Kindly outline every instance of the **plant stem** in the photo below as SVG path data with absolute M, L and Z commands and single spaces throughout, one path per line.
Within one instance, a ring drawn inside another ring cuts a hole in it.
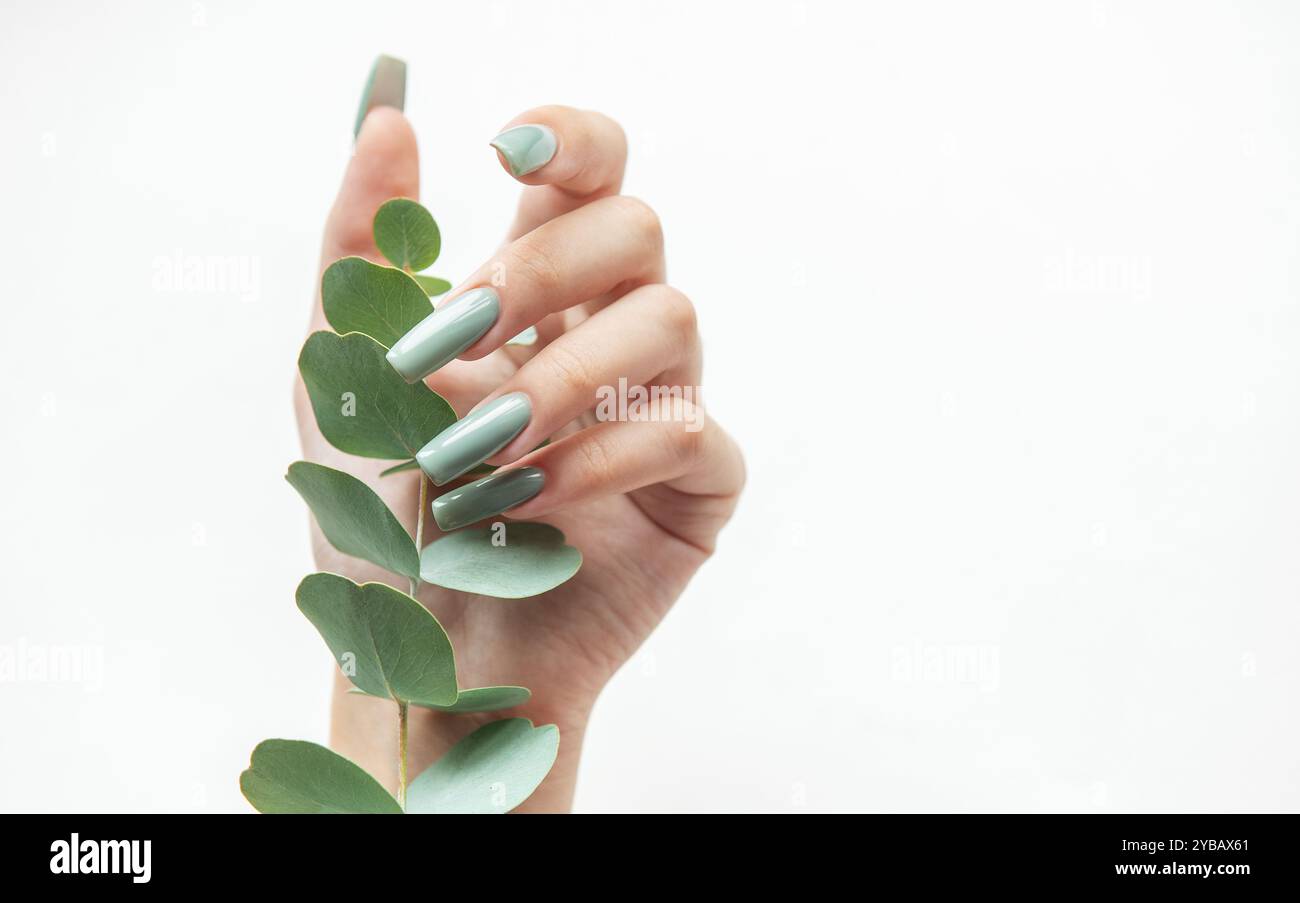
M 414 536 L 415 544 L 418 552 L 422 551 L 423 527 L 425 509 L 427 505 L 427 480 L 423 472 L 419 470 L 419 490 L 416 525 Z M 415 598 L 419 585 L 419 578 L 410 578 L 410 595 Z
M 404 811 L 406 806 L 408 729 L 408 716 L 409 704 L 404 701 L 398 701 L 398 802 Z M 414 540 L 417 552 L 421 551 L 423 533 L 424 513 L 427 501 L 427 481 L 422 469 L 419 473 L 419 491 Z M 420 582 L 417 576 L 410 579 L 410 595 L 416 599 Z
M 398 701 L 398 733 L 399 779 L 397 800 L 402 809 L 406 809 L 408 726 L 408 703 L 404 701 Z

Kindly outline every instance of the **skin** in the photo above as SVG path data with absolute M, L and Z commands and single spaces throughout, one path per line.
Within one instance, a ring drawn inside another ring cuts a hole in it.
M 527 176 L 513 226 L 502 249 L 444 299 L 480 285 L 496 286 L 503 310 L 495 326 L 462 356 L 426 380 L 462 415 L 507 391 L 527 391 L 535 412 L 528 428 L 489 462 L 507 467 L 534 465 L 545 470 L 546 489 L 504 517 L 544 521 L 559 527 L 584 554 L 584 567 L 570 582 L 531 600 L 503 601 L 422 586 L 417 596 L 441 621 L 455 645 L 460 685 L 519 684 L 533 690 L 530 703 L 504 712 L 454 716 L 411 707 L 409 773 L 411 779 L 476 726 L 512 715 L 560 726 L 560 753 L 551 774 L 519 811 L 564 812 L 571 807 L 585 730 L 599 692 L 663 618 L 702 563 L 713 553 L 719 531 L 732 515 L 745 480 L 743 459 L 734 442 L 709 415 L 696 433 L 677 423 L 596 423 L 596 388 L 627 376 L 630 384 L 700 386 L 702 359 L 693 306 L 684 295 L 664 284 L 663 240 L 658 219 L 645 203 L 619 195 L 627 146 L 620 126 L 600 114 L 555 106 L 529 110 L 504 126 L 538 122 L 555 130 L 559 149 L 550 163 Z M 401 112 L 383 107 L 369 113 L 325 228 L 320 271 L 337 258 L 356 254 L 383 263 L 370 233 L 377 206 L 392 196 L 419 197 L 418 156 L 414 132 Z M 395 790 L 398 782 L 395 703 L 347 693 L 350 683 L 336 670 L 330 744 Z M 375 489 L 404 524 L 416 523 L 419 477 L 412 472 L 378 478 L 390 463 L 349 456 L 331 447 L 319 433 L 300 379 L 294 394 L 304 458 L 355 474 Z M 318 569 L 406 589 L 405 581 L 333 549 L 313 523 L 313 548 Z M 532 348 L 501 347 L 510 337 L 534 323 L 541 337 Z M 313 305 L 310 330 L 326 329 L 318 295 Z M 422 546 L 440 535 L 426 509 Z M 429 488 L 429 499 L 463 482 Z M 552 444 L 529 452 L 548 436 Z

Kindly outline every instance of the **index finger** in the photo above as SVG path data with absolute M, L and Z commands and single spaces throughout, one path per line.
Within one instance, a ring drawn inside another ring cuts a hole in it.
M 622 128 L 612 119 L 600 113 L 556 105 L 535 108 L 517 116 L 489 144 L 496 149 L 503 168 L 526 186 L 509 236 L 512 240 L 556 217 L 575 209 L 592 200 L 620 192 L 627 156 L 627 142 Z

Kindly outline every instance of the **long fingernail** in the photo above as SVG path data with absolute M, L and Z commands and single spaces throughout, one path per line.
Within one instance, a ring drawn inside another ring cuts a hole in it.
M 537 467 L 524 467 L 497 474 L 493 474 L 440 496 L 432 502 L 432 511 L 439 528 L 445 532 L 451 531 L 503 512 L 524 502 L 538 494 L 544 486 L 544 473 Z
M 531 403 L 524 392 L 514 392 L 501 397 L 453 424 L 420 449 L 416 456 L 419 465 L 437 486 L 443 485 L 467 472 L 503 448 L 527 426 L 531 416 Z
M 354 138 L 358 135 L 365 118 L 370 110 L 379 106 L 389 106 L 404 111 L 404 104 L 406 81 L 406 65 L 404 61 L 388 56 L 382 55 L 377 57 L 371 69 L 363 92 L 354 127 Z
M 551 129 L 543 125 L 525 124 L 508 129 L 495 137 L 488 143 L 502 154 L 513 175 L 517 177 L 532 173 L 548 163 L 554 157 L 557 147 L 556 137 Z
M 397 341 L 387 353 L 386 358 L 392 367 L 409 383 L 414 383 L 434 372 L 461 354 L 490 329 L 499 316 L 500 306 L 498 295 L 492 288 L 483 287 L 468 291 L 444 303 Z

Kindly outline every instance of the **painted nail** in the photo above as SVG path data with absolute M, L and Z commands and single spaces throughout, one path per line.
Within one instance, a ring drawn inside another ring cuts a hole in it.
M 465 292 L 444 303 L 397 341 L 386 355 L 387 362 L 409 383 L 414 383 L 434 372 L 461 354 L 490 329 L 499 316 L 500 305 L 498 295 L 492 288 L 482 287 Z
M 537 467 L 523 467 L 486 477 L 451 491 L 435 499 L 432 504 L 433 515 L 440 529 L 445 533 L 501 513 L 532 498 L 542 490 L 544 483 L 544 473 Z
M 531 404 L 524 392 L 514 392 L 500 397 L 445 429 L 419 451 L 416 456 L 419 465 L 435 484 L 441 486 L 462 475 L 502 449 L 526 427 L 531 417 Z
M 380 106 L 389 106 L 403 111 L 406 85 L 406 65 L 404 61 L 382 55 L 377 57 L 370 71 L 362 96 L 354 127 L 354 138 L 358 135 L 365 118 L 370 110 Z
M 533 124 L 526 124 L 511 128 L 501 133 L 488 143 L 501 153 L 514 176 L 518 177 L 534 172 L 551 161 L 557 149 L 557 142 L 554 132 L 546 126 Z

